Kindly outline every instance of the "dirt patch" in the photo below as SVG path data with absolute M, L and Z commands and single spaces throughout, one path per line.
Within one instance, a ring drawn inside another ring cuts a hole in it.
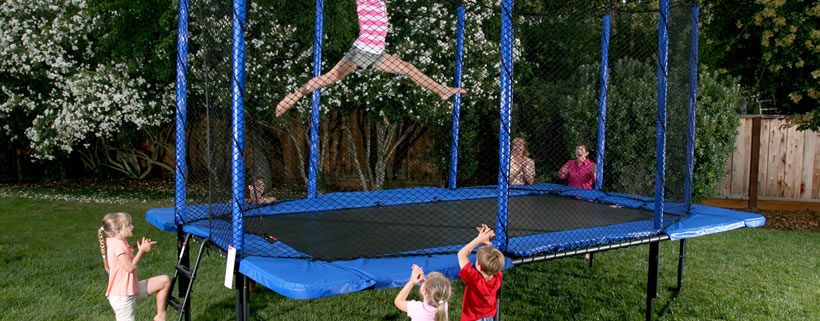
M 806 211 L 784 211 L 762 210 L 757 210 L 756 212 L 765 216 L 766 218 L 766 223 L 763 228 L 775 230 L 794 230 L 820 232 L 820 212 L 804 210 Z

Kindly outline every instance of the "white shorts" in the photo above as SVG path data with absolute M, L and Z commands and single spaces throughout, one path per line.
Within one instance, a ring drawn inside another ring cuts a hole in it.
M 113 309 L 117 321 L 134 321 L 135 317 L 135 310 L 137 301 L 148 297 L 147 280 L 138 281 L 138 287 L 139 291 L 137 294 L 129 296 L 109 296 L 108 298 L 109 302 Z

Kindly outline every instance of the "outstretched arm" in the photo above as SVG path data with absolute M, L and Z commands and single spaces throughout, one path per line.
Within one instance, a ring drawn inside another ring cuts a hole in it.
M 559 169 L 558 174 L 558 178 L 562 180 L 566 179 L 569 171 L 567 165 L 567 164 L 565 164 Z
M 412 271 L 410 277 L 408 281 L 397 295 L 394 301 L 395 306 L 400 310 L 406 313 L 407 311 L 407 298 L 415 284 L 423 280 L 424 278 L 424 273 L 422 268 L 414 264 L 412 267 Z
M 457 254 L 459 263 L 459 267 L 460 269 L 469 264 L 470 264 L 469 255 L 474 249 L 480 245 L 491 246 L 490 239 L 495 236 L 494 231 L 485 224 L 480 225 L 482 226 L 476 228 L 478 231 L 478 236 L 471 241 L 462 248 Z

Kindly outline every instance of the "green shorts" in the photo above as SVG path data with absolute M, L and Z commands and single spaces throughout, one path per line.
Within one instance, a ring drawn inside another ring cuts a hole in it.
M 362 50 L 358 48 L 354 45 L 344 56 L 343 59 L 347 60 L 353 63 L 362 69 L 369 69 L 374 70 L 384 59 L 387 53 L 383 52 L 379 54 L 372 53 Z

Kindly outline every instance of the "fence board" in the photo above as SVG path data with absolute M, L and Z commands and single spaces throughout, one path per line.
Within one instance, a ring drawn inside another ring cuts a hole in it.
M 803 165 L 801 173 L 800 198 L 807 199 L 812 199 L 812 191 L 814 180 L 814 173 L 816 153 L 816 143 L 817 133 L 810 131 L 803 131 L 804 140 L 803 161 Z
M 820 199 L 820 156 L 817 154 L 820 153 L 820 133 L 815 133 L 815 145 L 814 166 L 814 170 L 812 190 L 812 198 L 816 199 Z
M 737 141 L 733 155 L 732 178 L 730 190 L 730 195 L 735 196 L 744 196 L 748 195 L 748 186 L 749 160 L 751 140 L 751 119 L 741 119 L 740 127 Z
M 767 195 L 778 197 L 782 197 L 783 177 L 783 164 L 785 161 L 785 146 L 786 140 L 785 133 L 781 128 L 783 121 L 779 119 L 771 119 L 769 146 L 769 151 L 767 167 L 768 177 L 766 183 Z
M 767 182 L 769 173 L 768 169 L 769 155 L 769 144 L 771 133 L 771 122 L 765 119 L 761 119 L 760 142 L 759 166 L 758 185 L 758 196 L 763 195 L 767 195 Z
M 787 198 L 799 198 L 801 194 L 800 188 L 801 182 L 801 177 L 804 146 L 804 136 L 802 132 L 798 131 L 796 126 L 788 122 L 786 131 L 787 143 L 787 148 L 784 172 L 784 187 L 783 196 Z

